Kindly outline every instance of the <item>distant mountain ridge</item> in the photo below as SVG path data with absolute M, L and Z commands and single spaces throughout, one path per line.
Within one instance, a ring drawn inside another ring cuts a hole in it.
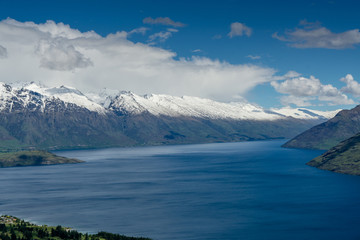
M 107 97 L 98 103 L 102 104 L 106 109 L 113 111 L 121 111 L 130 114 L 140 114 L 146 112 L 156 116 L 168 116 L 172 117 L 187 116 L 203 118 L 222 119 L 247 120 L 277 120 L 289 117 L 312 120 L 321 119 L 325 120 L 334 116 L 340 110 L 330 111 L 320 111 L 297 108 L 297 109 L 286 108 L 278 109 L 271 109 L 267 110 L 261 107 L 244 101 L 238 102 L 224 103 L 202 98 L 186 96 L 179 97 L 161 94 L 153 94 L 140 96 L 131 92 L 124 92 L 124 91 L 114 96 L 105 96 Z
M 140 96 L 130 92 L 113 91 L 109 94 L 105 91 L 99 94 L 84 94 L 75 88 L 63 86 L 50 88 L 33 83 L 8 84 L 0 83 L 0 150 L 25 149 L 31 148 L 52 149 L 106 147 L 144 145 L 241 141 L 267 139 L 288 138 L 316 124 L 324 121 L 337 112 L 324 112 L 305 109 L 291 109 L 287 108 L 267 110 L 248 102 L 222 103 L 211 100 L 194 97 L 178 97 L 166 95 L 155 94 Z
M 0 83 L 0 111 L 4 111 L 6 108 L 10 111 L 12 110 L 11 106 L 5 104 L 21 103 L 26 108 L 38 106 L 37 110 L 43 111 L 47 101 L 48 103 L 52 99 L 58 99 L 62 101 L 66 104 L 73 104 L 79 107 L 83 107 L 90 111 L 102 113 L 106 111 L 122 111 L 131 114 L 139 114 L 147 112 L 157 116 L 161 115 L 174 117 L 177 116 L 187 116 L 220 119 L 227 118 L 231 119 L 272 120 L 280 119 L 286 117 L 292 117 L 300 119 L 327 119 L 332 117 L 340 110 L 330 111 L 319 111 L 299 108 L 265 109 L 256 105 L 248 103 L 244 101 L 240 102 L 224 103 L 218 102 L 208 99 L 187 96 L 179 97 L 161 94 L 152 94 L 141 96 L 131 92 L 121 91 L 113 91 L 108 96 L 105 91 L 100 94 L 91 94 L 87 95 L 72 87 L 64 86 L 49 88 L 32 83 L 18 83 L 13 86 L 9 84 Z

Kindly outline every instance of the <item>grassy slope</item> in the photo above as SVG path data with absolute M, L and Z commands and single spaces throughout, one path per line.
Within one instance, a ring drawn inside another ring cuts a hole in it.
M 20 151 L 18 152 L 14 152 L 0 153 L 0 167 L 5 167 L 24 166 L 45 165 L 58 164 L 77 163 L 84 162 L 76 159 L 67 158 L 55 155 L 49 152 L 43 151 Z
M 358 134 L 342 142 L 329 150 L 322 155 L 314 159 L 307 163 L 308 165 L 316 167 L 322 169 L 336 172 L 341 173 L 355 175 L 360 175 L 360 134 Z

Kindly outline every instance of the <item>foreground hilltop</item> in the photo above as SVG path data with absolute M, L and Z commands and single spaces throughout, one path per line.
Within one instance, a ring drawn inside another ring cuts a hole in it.
M 47 149 L 60 149 L 127 146 L 169 144 L 220 142 L 258 140 L 267 139 L 290 138 L 310 127 L 322 122 L 335 115 L 337 111 L 331 112 L 314 111 L 306 109 L 273 109 L 267 110 L 247 102 L 223 103 L 195 97 L 178 97 L 166 95 L 150 95 L 140 96 L 131 92 L 111 91 L 103 91 L 98 94 L 84 94 L 74 88 L 63 86 L 50 88 L 33 83 L 8 85 L 0 82 L 0 150 L 5 151 L 34 148 Z

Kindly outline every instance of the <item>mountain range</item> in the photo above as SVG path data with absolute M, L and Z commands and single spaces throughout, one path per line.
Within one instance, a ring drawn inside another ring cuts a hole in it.
M 290 138 L 301 132 L 334 116 L 339 111 L 325 112 L 298 108 L 266 109 L 244 101 L 229 103 L 222 103 L 207 99 L 186 96 L 180 97 L 157 94 L 153 94 L 141 96 L 134 93 L 114 90 L 103 90 L 98 93 L 92 93 L 84 94 L 75 88 L 64 86 L 50 88 L 33 82 L 10 84 L 0 83 L 0 151 L 7 151 L 25 149 L 62 149 L 127 146 L 217 142 L 243 141 L 269 139 Z

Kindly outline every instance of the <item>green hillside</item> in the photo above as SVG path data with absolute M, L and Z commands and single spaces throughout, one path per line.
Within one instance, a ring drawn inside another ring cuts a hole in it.
M 329 150 L 322 155 L 314 159 L 307 163 L 308 165 L 322 169 L 340 173 L 355 175 L 360 175 L 360 134 L 358 134 L 342 142 Z

